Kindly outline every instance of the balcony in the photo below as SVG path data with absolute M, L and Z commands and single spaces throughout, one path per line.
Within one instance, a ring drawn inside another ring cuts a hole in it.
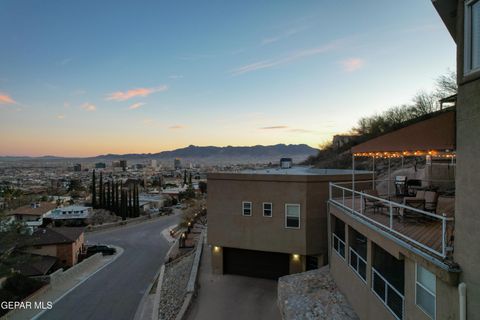
M 352 183 L 347 184 L 337 183 L 330 183 L 329 198 L 330 204 L 342 209 L 342 211 L 352 216 L 362 223 L 375 227 L 386 233 L 409 249 L 413 248 L 439 261 L 444 261 L 450 258 L 453 247 L 454 217 L 453 212 L 448 213 L 438 209 L 434 212 L 427 211 L 414 205 L 415 201 L 410 205 L 405 205 L 404 198 L 389 197 L 385 198 L 359 190 L 360 187 L 365 187 L 368 182 L 362 181 L 360 185 L 355 186 L 356 191 L 351 188 Z

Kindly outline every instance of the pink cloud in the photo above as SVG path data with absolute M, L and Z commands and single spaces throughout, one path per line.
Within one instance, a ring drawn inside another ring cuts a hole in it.
M 129 106 L 128 109 L 131 110 L 137 109 L 146 104 L 142 102 L 138 102 L 140 103 L 135 103 Z
M 365 61 L 363 59 L 359 58 L 351 58 L 341 61 L 341 64 L 345 72 L 352 72 L 356 71 L 360 69 L 365 65 Z
M 288 126 L 284 125 L 275 125 L 277 126 L 272 126 L 262 127 L 258 129 L 265 130 L 270 130 L 285 129 L 289 128 Z
M 170 126 L 169 129 L 175 129 L 173 130 L 182 129 L 186 127 L 182 125 L 172 125 L 174 126 Z
M 16 104 L 16 101 L 11 98 L 8 94 L 2 93 L 0 91 L 0 104 Z
M 119 91 L 111 93 L 107 95 L 106 100 L 123 101 L 136 97 L 145 97 L 153 93 L 158 92 L 162 92 L 167 90 L 168 86 L 164 85 L 160 85 L 160 86 L 153 88 L 138 88 L 125 91 Z
M 93 104 L 86 102 L 88 103 L 84 103 L 81 107 L 83 110 L 91 112 L 96 111 L 96 106 Z

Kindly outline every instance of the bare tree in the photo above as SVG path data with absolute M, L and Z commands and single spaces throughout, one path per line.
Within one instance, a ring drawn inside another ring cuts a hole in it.
M 457 81 L 455 72 L 451 70 L 447 70 L 447 72 L 436 79 L 436 88 L 435 93 L 440 99 L 453 95 L 457 93 L 458 89 Z

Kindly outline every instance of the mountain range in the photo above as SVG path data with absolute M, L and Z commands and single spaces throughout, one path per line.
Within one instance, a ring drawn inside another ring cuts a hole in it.
M 73 158 L 52 156 L 34 157 L 0 157 L 0 160 L 8 161 L 31 160 L 58 161 L 78 161 L 82 162 L 103 161 L 108 162 L 123 159 L 132 162 L 142 162 L 150 160 L 157 160 L 161 162 L 170 161 L 177 158 L 187 161 L 209 164 L 232 163 L 247 163 L 276 162 L 282 157 L 290 157 L 295 162 L 304 161 L 307 157 L 318 154 L 318 149 L 313 148 L 305 144 L 288 144 L 278 144 L 265 146 L 261 145 L 251 146 L 228 146 L 224 147 L 210 146 L 190 146 L 169 151 L 164 151 L 156 153 L 122 154 L 107 154 L 83 158 Z

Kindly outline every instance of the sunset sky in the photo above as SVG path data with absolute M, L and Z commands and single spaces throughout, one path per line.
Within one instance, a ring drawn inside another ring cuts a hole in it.
M 436 77 L 455 67 L 455 50 L 454 43 L 429 0 L 377 1 L 182 1 L 50 1 L 2 0 L 0 7 L 0 155 L 42 155 L 85 156 L 109 153 L 156 152 L 191 145 L 246 145 L 288 143 L 305 143 L 315 147 L 335 134 L 349 130 L 359 118 L 379 112 L 393 105 L 408 103 L 418 90 L 431 90 Z

